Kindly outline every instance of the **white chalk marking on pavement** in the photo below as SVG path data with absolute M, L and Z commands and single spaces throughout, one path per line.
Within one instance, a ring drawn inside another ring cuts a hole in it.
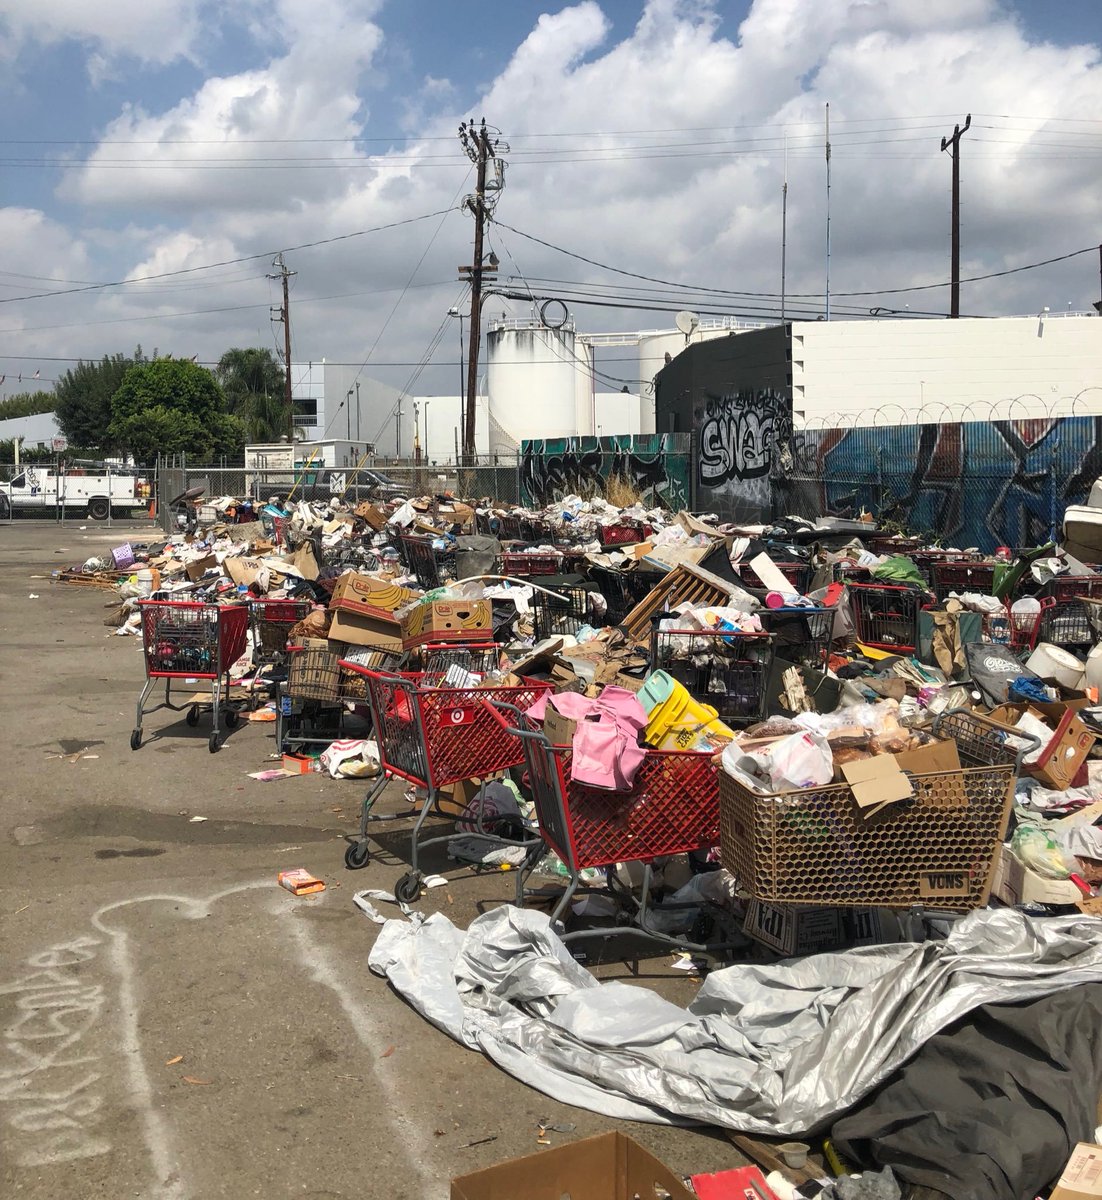
M 344 983 L 329 952 L 313 941 L 295 909 L 280 905 L 279 912 L 287 918 L 285 924 L 296 947 L 301 964 L 310 972 L 314 980 L 332 991 L 361 1044 L 375 1057 L 386 1048 L 387 1038 L 368 1005 L 359 999 Z M 429 1171 L 429 1161 L 435 1157 L 435 1146 L 423 1129 L 411 1122 L 406 1115 L 408 1097 L 402 1094 L 391 1071 L 377 1069 L 372 1057 L 372 1071 L 387 1100 L 378 1110 L 395 1128 L 399 1144 L 404 1150 L 408 1161 L 419 1177 L 422 1197 L 443 1197 L 445 1193 L 438 1174 Z

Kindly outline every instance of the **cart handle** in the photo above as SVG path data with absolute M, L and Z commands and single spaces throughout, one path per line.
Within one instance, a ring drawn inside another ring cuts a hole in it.
M 408 681 L 400 673 L 384 671 L 345 659 L 338 659 L 338 667 L 369 678 L 377 678 L 404 683 Z M 306 647 L 293 647 L 293 649 L 306 649 Z
M 427 643 L 421 648 L 427 652 L 453 650 L 486 650 L 499 649 L 504 644 L 490 641 L 488 642 L 468 643 L 464 642 L 448 643 Z
M 938 736 L 943 723 L 947 718 L 958 715 L 966 717 L 987 727 L 991 732 L 1010 736 L 1028 743 L 1015 753 L 1015 774 L 1020 773 L 1022 762 L 1025 756 L 1040 749 L 1042 743 L 1039 738 L 1024 731 L 1001 725 L 987 717 L 967 708 L 956 708 L 937 715 L 933 724 L 933 732 Z

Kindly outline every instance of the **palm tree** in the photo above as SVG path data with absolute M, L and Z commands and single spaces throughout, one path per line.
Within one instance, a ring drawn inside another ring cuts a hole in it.
M 225 394 L 228 411 L 241 418 L 245 426 L 247 439 L 252 442 L 274 442 L 290 431 L 290 415 L 285 398 L 285 379 L 283 370 L 270 350 L 259 348 L 231 348 L 224 353 L 214 371 Z

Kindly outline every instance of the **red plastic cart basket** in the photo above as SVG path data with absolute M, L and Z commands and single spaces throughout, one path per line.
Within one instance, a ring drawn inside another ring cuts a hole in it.
M 137 703 L 136 724 L 131 736 L 131 750 L 137 750 L 142 742 L 144 716 L 164 708 L 174 711 L 187 711 L 187 725 L 196 726 L 201 711 L 212 711 L 213 730 L 207 745 L 212 754 L 220 748 L 219 717 L 222 704 L 222 688 L 229 690 L 229 670 L 245 652 L 250 610 L 243 604 L 212 604 L 190 601 L 141 600 L 138 605 L 142 620 L 143 658 L 147 680 Z M 171 702 L 172 680 L 211 681 L 212 704 L 190 703 L 178 705 Z M 165 700 L 147 709 L 146 703 L 157 681 L 165 680 Z M 237 709 L 227 706 L 225 714 L 226 727 L 232 728 L 239 722 Z
M 368 862 L 367 828 L 374 803 L 391 777 L 402 778 L 427 791 L 412 833 L 411 869 L 396 884 L 395 896 L 409 902 L 420 895 L 419 852 L 427 846 L 447 841 L 453 834 L 421 840 L 420 832 L 430 812 L 449 817 L 438 806 L 439 793 L 447 786 L 473 778 L 483 778 L 520 764 L 524 755 L 520 741 L 504 732 L 484 701 L 495 700 L 526 709 L 542 694 L 552 690 L 552 684 L 527 680 L 519 686 L 456 688 L 425 686 L 423 673 L 391 674 L 375 671 L 345 659 L 340 666 L 365 678 L 382 771 L 363 801 L 358 841 L 349 845 L 345 858 L 346 867 L 357 870 Z M 497 839 L 516 844 L 517 838 Z

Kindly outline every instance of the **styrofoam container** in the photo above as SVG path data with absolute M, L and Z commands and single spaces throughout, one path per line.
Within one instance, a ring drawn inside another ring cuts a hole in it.
M 1036 646 L 1026 663 L 1027 668 L 1043 678 L 1053 680 L 1066 689 L 1075 690 L 1079 689 L 1083 681 L 1084 669 L 1083 663 L 1072 654 L 1050 643 L 1042 642 Z
M 1102 507 L 1074 505 L 1066 508 L 1063 525 L 1064 533 L 1063 547 L 1066 552 L 1087 563 L 1102 562 Z

